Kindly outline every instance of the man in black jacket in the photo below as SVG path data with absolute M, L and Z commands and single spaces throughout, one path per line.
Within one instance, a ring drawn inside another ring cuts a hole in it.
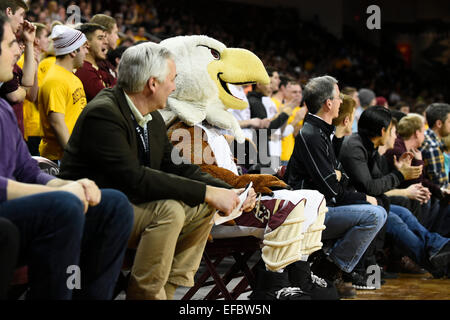
M 177 286 L 192 286 L 211 227 L 210 221 L 215 208 L 229 215 L 239 202 L 236 192 L 229 185 L 201 171 L 198 166 L 190 164 L 175 164 L 172 160 L 172 145 L 168 140 L 165 124 L 158 110 L 165 107 L 168 96 L 175 88 L 176 67 L 171 53 L 159 45 L 148 42 L 125 50 L 119 65 L 118 85 L 112 89 L 105 89 L 90 102 L 80 115 L 62 159 L 61 176 L 67 177 L 88 176 L 101 187 L 114 186 L 125 193 L 133 204 L 135 221 L 128 245 L 137 249 L 127 293 L 127 299 L 171 299 Z
M 386 210 L 379 206 L 376 199 L 361 192 L 357 192 L 348 186 L 348 178 L 335 155 L 331 140 L 335 129 L 331 121 L 339 115 L 339 109 L 342 101 L 336 79 L 329 76 L 312 78 L 304 88 L 304 98 L 309 112 L 305 118 L 303 127 L 295 139 L 294 151 L 289 162 L 285 176 L 285 181 L 295 189 L 315 189 L 325 195 L 327 202 L 328 212 L 324 223 L 326 227 L 322 235 L 323 240 L 335 240 L 327 258 L 312 266 L 312 270 L 322 277 L 339 279 L 343 271 L 348 273 L 352 271 L 386 220 Z M 337 286 L 339 290 L 340 285 L 338 280 Z

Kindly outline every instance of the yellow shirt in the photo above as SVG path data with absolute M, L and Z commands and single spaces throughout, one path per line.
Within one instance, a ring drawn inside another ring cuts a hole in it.
M 280 156 L 281 161 L 289 161 L 290 158 L 293 152 L 295 143 L 295 138 L 293 134 L 290 134 L 282 139 L 282 149 L 281 158 Z M 295 127 L 297 124 L 291 123 L 293 122 L 297 112 L 302 108 L 298 105 L 293 111 L 291 116 L 288 119 L 287 124 L 291 124 Z M 301 120 L 298 124 L 303 125 L 303 120 Z
M 293 151 L 295 143 L 295 138 L 293 134 L 291 134 L 281 139 L 283 140 L 282 141 L 282 150 L 280 158 L 281 161 L 289 161 Z M 291 124 L 294 126 L 297 124 L 292 124 L 293 121 L 297 112 L 301 109 L 298 105 L 293 111 L 291 115 L 288 119 L 287 124 Z M 277 107 L 278 112 L 281 112 L 280 111 L 283 106 L 283 105 L 278 99 L 274 98 L 272 98 L 273 103 L 274 102 Z M 303 120 L 299 122 L 299 124 L 303 124 Z
M 41 129 L 39 111 L 35 103 L 25 99 L 23 106 L 23 112 L 24 132 L 25 140 L 27 140 L 29 136 L 41 136 Z M 55 63 L 56 59 L 55 57 L 49 57 L 44 59 L 39 63 L 38 68 L 37 81 L 38 79 L 38 86 L 40 87 L 45 76 L 50 67 Z M 23 54 L 17 63 L 19 67 L 23 68 L 24 58 Z
M 136 35 L 135 34 L 134 39 L 136 42 L 141 41 L 147 41 L 149 40 L 145 37 L 143 37 Z
M 51 112 L 56 112 L 64 114 L 64 119 L 70 135 L 71 134 L 77 119 L 87 103 L 82 81 L 71 72 L 60 66 L 55 64 L 48 72 L 39 91 L 38 106 L 40 114 L 42 134 L 43 138 L 40 144 L 39 149 L 40 155 L 51 160 L 58 160 L 62 158 L 63 150 L 59 144 L 53 129 L 48 120 L 48 114 Z

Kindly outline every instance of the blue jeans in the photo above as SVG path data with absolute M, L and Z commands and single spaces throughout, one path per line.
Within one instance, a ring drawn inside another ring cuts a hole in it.
M 0 216 L 10 220 L 19 230 L 20 238 L 19 264 L 28 265 L 30 289 L 27 299 L 69 299 L 73 298 L 82 299 L 111 299 L 122 264 L 125 251 L 133 223 L 133 209 L 126 196 L 121 192 L 110 189 L 103 189 L 100 203 L 96 206 L 90 207 L 87 213 L 83 214 L 83 204 L 76 196 L 67 192 L 53 192 L 38 194 L 0 203 Z M 80 266 L 81 290 L 70 290 L 68 284 L 77 283 L 69 279 L 74 273 L 69 271 L 69 266 Z
M 429 260 L 429 258 L 438 252 L 450 239 L 443 237 L 437 233 L 430 232 L 418 222 L 417 218 L 406 208 L 396 205 L 390 205 L 390 212 L 387 219 L 386 232 L 394 241 L 394 243 L 412 259 L 422 267 L 426 269 L 431 267 Z
M 324 222 L 326 228 L 322 233 L 322 240 L 336 240 L 328 253 L 330 258 L 345 272 L 351 272 L 359 261 L 369 245 L 383 226 L 386 220 L 386 211 L 383 207 L 366 204 L 359 204 L 355 205 L 349 205 L 333 207 L 329 207 Z

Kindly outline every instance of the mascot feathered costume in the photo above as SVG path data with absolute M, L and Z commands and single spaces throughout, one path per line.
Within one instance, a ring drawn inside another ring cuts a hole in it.
M 244 136 L 237 121 L 227 109 L 243 109 L 249 107 L 246 102 L 232 95 L 228 85 L 240 85 L 258 82 L 268 84 L 270 80 L 261 60 L 253 53 L 244 49 L 228 48 L 222 43 L 206 36 L 180 36 L 164 40 L 160 44 L 173 52 L 177 71 L 176 89 L 168 99 L 167 107 L 161 111 L 168 127 L 169 138 L 180 153 L 179 156 L 185 161 L 199 165 L 202 170 L 226 182 L 235 188 L 243 188 L 251 181 L 256 192 L 262 194 L 255 209 L 235 219 L 235 225 L 224 225 L 214 226 L 211 233 L 214 238 L 253 235 L 263 240 L 262 257 L 266 267 L 266 277 L 262 280 L 266 295 L 253 297 L 258 298 L 267 298 L 267 292 L 284 286 L 278 277 L 287 266 L 301 260 L 306 261 L 308 255 L 322 247 L 321 236 L 324 218 L 327 211 L 323 195 L 313 190 L 304 190 L 290 191 L 285 183 L 274 176 L 265 174 L 249 174 L 239 175 L 230 147 L 221 130 L 228 130 L 240 144 L 244 141 Z

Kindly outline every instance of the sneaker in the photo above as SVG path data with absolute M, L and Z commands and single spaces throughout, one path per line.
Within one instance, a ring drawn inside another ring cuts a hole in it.
M 273 300 L 311 300 L 306 298 L 308 296 L 298 287 L 285 287 L 275 292 L 275 295 Z
M 249 300 L 311 300 L 311 297 L 300 288 L 298 287 L 292 286 L 289 280 L 288 273 L 286 270 L 280 273 L 266 270 L 264 263 L 260 263 L 255 269 L 255 273 L 256 281 L 254 290 L 249 296 Z
M 338 300 L 339 298 L 336 288 L 333 283 L 313 274 L 311 271 L 309 263 L 304 261 L 298 261 L 291 264 L 287 267 L 290 282 L 294 285 L 299 287 L 303 290 L 310 295 L 312 300 Z
M 368 276 L 366 275 L 361 274 L 357 272 L 353 272 L 349 273 L 344 273 L 343 278 L 345 280 L 352 283 L 352 287 L 358 290 L 374 290 L 377 288 L 376 287 L 372 285 L 368 285 L 367 278 L 368 280 Z

